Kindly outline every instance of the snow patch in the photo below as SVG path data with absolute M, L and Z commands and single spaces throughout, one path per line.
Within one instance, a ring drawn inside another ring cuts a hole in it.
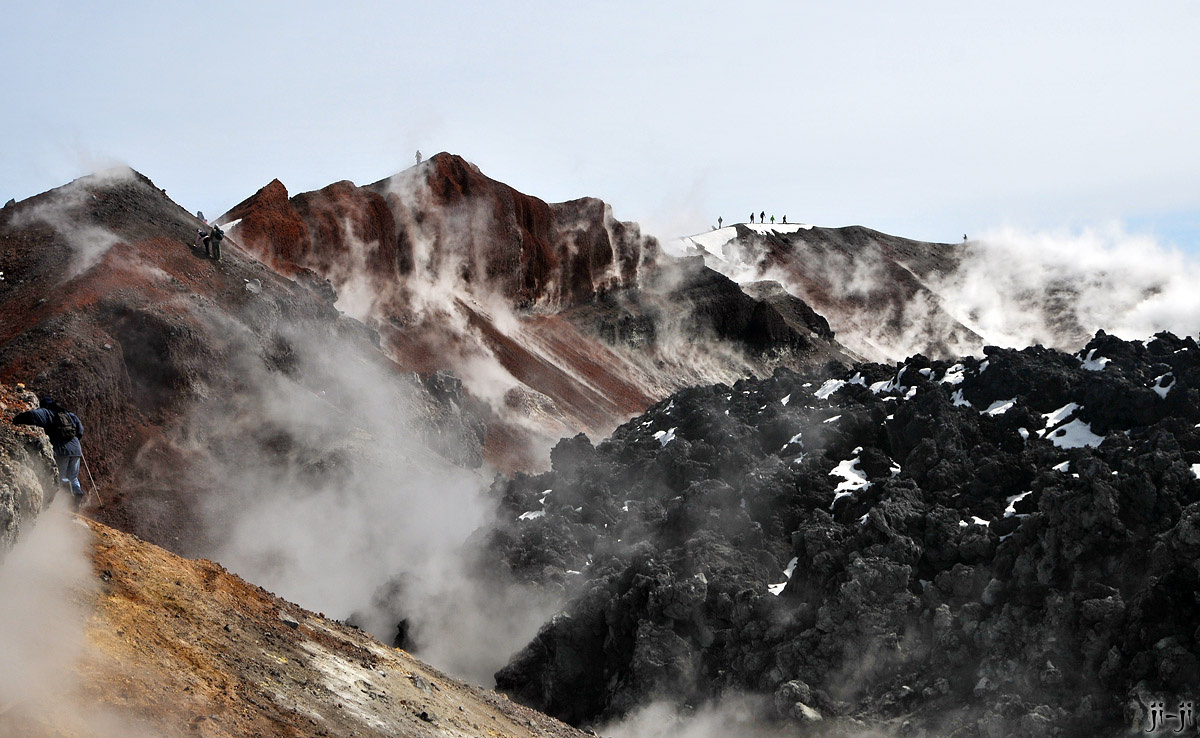
M 1172 373 L 1167 373 L 1156 378 L 1152 388 L 1161 398 L 1165 399 L 1167 395 L 1175 386 L 1175 379 Z
M 963 364 L 958 363 L 948 368 L 940 382 L 943 384 L 948 384 L 955 385 L 959 384 L 963 381 L 965 368 Z
M 993 403 L 982 413 L 989 416 L 996 416 L 1004 414 L 1015 405 L 1016 399 L 1015 398 L 1008 400 L 998 400 Z
M 837 379 L 830 379 L 825 382 L 813 395 L 819 399 L 826 400 L 832 395 L 846 385 L 846 381 Z
M 1048 439 L 1057 447 L 1067 449 L 1085 447 L 1096 447 L 1105 439 L 1092 432 L 1090 425 L 1077 418 L 1053 431 Z
M 832 423 L 840 419 L 843 416 L 839 414 L 831 417 L 823 421 L 821 421 L 825 424 Z
M 773 233 L 795 233 L 804 230 L 809 230 L 813 228 L 813 225 L 796 223 L 797 224 L 761 224 L 755 223 L 753 224 L 743 224 L 743 226 L 754 232 L 765 235 L 769 235 Z
M 784 582 L 770 585 L 767 587 L 771 594 L 776 596 L 780 595 L 794 571 L 798 563 L 798 558 L 794 557 L 789 563 L 783 572 L 785 578 Z
M 1100 371 L 1104 369 L 1107 364 L 1111 362 L 1111 358 L 1103 357 L 1096 358 L 1095 355 L 1098 349 L 1091 349 L 1085 357 L 1081 359 L 1081 367 L 1086 370 L 1091 371 Z
M 787 442 L 781 447 L 781 451 L 789 446 L 794 444 L 798 444 L 803 448 L 802 437 L 802 431 L 797 433 Z
M 664 447 L 676 438 L 675 433 L 677 427 L 672 427 L 667 431 L 658 431 L 652 436 Z
M 839 498 L 851 495 L 855 491 L 868 488 L 871 484 L 866 477 L 864 471 L 859 467 L 860 460 L 857 456 L 862 452 L 862 447 L 856 447 L 853 452 L 854 456 L 849 459 L 841 461 L 828 475 L 833 476 L 840 476 L 843 480 L 836 486 L 834 498 L 830 506 L 831 511 Z
M 1015 508 L 1016 504 L 1030 495 L 1033 491 L 1026 491 L 1026 492 L 1013 496 L 1007 498 L 1007 506 L 1004 512 L 1003 517 L 1008 518 L 1017 515 Z
M 1043 417 L 1046 421 L 1047 428 L 1057 425 L 1074 414 L 1080 407 L 1077 403 L 1072 402 L 1050 413 L 1043 414 Z
M 781 404 L 785 406 L 789 403 L 791 396 L 789 393 L 788 395 L 783 398 L 782 397 Z

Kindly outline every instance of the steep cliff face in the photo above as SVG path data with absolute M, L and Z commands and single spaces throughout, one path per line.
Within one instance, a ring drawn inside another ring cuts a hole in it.
M 36 397 L 29 391 L 0 384 L 0 563 L 16 541 L 34 522 L 36 518 L 54 499 L 60 487 L 51 447 L 45 433 L 27 426 L 16 426 L 8 422 L 15 414 L 38 406 Z

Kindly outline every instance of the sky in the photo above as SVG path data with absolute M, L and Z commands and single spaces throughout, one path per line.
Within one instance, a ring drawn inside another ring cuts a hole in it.
M 917 239 L 947 241 L 1001 228 L 1062 232 L 1117 226 L 1200 255 L 1200 2 L 778 2 L 439 2 L 154 2 L 92 3 L 48 1 L 16 4 L 6 10 L 7 39 L 0 49 L 5 104 L 0 107 L 0 199 L 27 197 L 112 164 L 127 164 L 151 178 L 182 206 L 214 217 L 278 177 L 293 195 L 344 179 L 365 185 L 413 165 L 416 151 L 459 153 L 492 177 L 549 202 L 595 195 L 613 204 L 615 215 L 668 239 L 760 213 L 826 226 L 858 224 Z

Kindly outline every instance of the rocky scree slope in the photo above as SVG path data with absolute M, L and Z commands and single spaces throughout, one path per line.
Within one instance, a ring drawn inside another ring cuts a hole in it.
M 504 517 L 477 537 L 480 564 L 568 594 L 571 602 L 496 676 L 498 686 L 525 703 L 579 725 L 620 715 L 657 698 L 693 705 L 741 690 L 767 698 L 774 721 L 822 726 L 837 735 L 869 728 L 906 735 L 1122 736 L 1127 728 L 1148 729 L 1150 701 L 1191 699 L 1200 686 L 1200 352 L 1194 339 L 1161 334 L 1143 345 L 1100 333 L 1076 356 L 1034 346 L 1020 351 L 988 347 L 984 357 L 938 362 L 917 354 L 898 365 L 861 364 L 831 377 L 780 370 L 771 378 L 683 390 L 620 427 L 598 446 L 582 435 L 556 445 L 549 472 L 496 480 Z
M 239 242 L 284 273 L 317 273 L 338 290 L 338 307 L 378 329 L 393 360 L 416 371 L 451 370 L 463 377 L 465 391 L 490 405 L 488 456 L 501 469 L 529 469 L 558 437 L 584 431 L 601 435 L 670 392 L 691 384 L 730 381 L 750 373 L 767 374 L 776 366 L 849 359 L 824 320 L 795 297 L 781 295 L 772 301 L 752 296 L 699 262 L 683 263 L 661 254 L 656 241 L 643 235 L 636 224 L 616 220 L 607 204 L 590 197 L 552 205 L 490 178 L 460 157 L 443 153 L 404 172 L 364 187 L 341 181 L 320 190 L 291 196 L 276 179 L 221 217 Z
M 298 607 L 232 575 L 210 560 L 186 560 L 96 522 L 73 519 L 84 527 L 91 574 L 73 595 L 75 603 L 56 606 L 65 612 L 81 606 L 83 645 L 76 660 L 55 677 L 48 694 L 30 694 L 10 703 L 0 693 L 0 734 L 28 738 L 54 738 L 138 736 L 226 738 L 256 736 L 374 736 L 568 738 L 585 734 L 498 695 L 452 679 L 399 650 L 384 647 L 361 632 Z M 45 517 L 68 513 L 51 509 Z
M 483 417 L 448 376 L 414 376 L 381 353 L 379 334 L 334 308 L 335 293 L 326 280 L 301 270 L 285 278 L 240 249 L 237 239 L 227 238 L 222 262 L 215 262 L 193 247 L 196 229 L 205 226 L 139 173 L 121 170 L 88 177 L 0 210 L 0 381 L 18 382 L 55 397 L 80 415 L 87 427 L 84 452 L 108 505 L 92 512 L 101 520 L 176 550 L 205 551 L 200 507 L 215 499 L 237 506 L 229 481 L 250 469 L 266 470 L 298 490 L 325 483 L 382 444 L 363 430 L 364 419 L 384 412 L 403 419 L 416 440 L 402 453 L 420 456 L 422 443 L 461 466 L 482 464 Z

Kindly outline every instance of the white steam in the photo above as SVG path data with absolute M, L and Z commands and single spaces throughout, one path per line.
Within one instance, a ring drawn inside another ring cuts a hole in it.
M 1074 351 L 1099 329 L 1130 339 L 1145 339 L 1162 330 L 1188 336 L 1200 330 L 1200 292 L 1194 287 L 1200 280 L 1200 266 L 1195 259 L 1143 235 L 1135 235 L 1115 226 L 1076 233 L 1031 233 L 1007 229 L 985 235 L 968 250 L 960 268 L 934 285 L 956 316 L 992 344 L 1019 347 L 1039 343 Z
M 84 551 L 88 531 L 73 523 L 72 517 L 57 507 L 40 515 L 35 525 L 25 531 L 0 568 L 0 707 L 16 704 L 35 705 L 58 698 L 72 686 L 72 669 L 83 648 L 87 612 L 83 602 L 91 584 L 91 568 Z
M 748 696 L 727 696 L 721 700 L 690 710 L 662 701 L 653 702 L 632 712 L 624 718 L 598 727 L 597 733 L 608 738 L 726 738 L 730 736 L 749 738 L 775 738 L 796 733 L 796 728 L 769 722 L 763 719 L 766 707 L 764 698 Z
M 872 242 L 853 247 L 808 244 L 801 238 L 790 237 L 795 254 L 781 267 L 768 258 L 768 242 L 759 238 L 736 239 L 732 229 L 673 242 L 674 252 L 701 251 L 707 264 L 742 284 L 767 278 L 783 284 L 789 291 L 811 303 L 829 321 L 840 342 L 861 355 L 876 360 L 899 360 L 918 352 L 937 357 L 980 353 L 986 344 L 1020 348 L 1039 343 L 1073 352 L 1100 329 L 1127 339 L 1145 339 L 1162 330 L 1189 336 L 1200 328 L 1200 293 L 1193 288 L 1200 276 L 1200 265 L 1194 257 L 1163 245 L 1150 236 L 1132 234 L 1117 225 L 1075 232 L 1039 233 L 1005 229 L 986 234 L 980 239 L 954 248 L 960 261 L 941 274 L 937 270 L 914 272 L 902 260 L 890 267 L 882 250 Z M 900 268 L 922 288 L 912 294 L 898 293 L 888 269 Z
M 251 349 L 236 349 L 233 370 L 244 387 L 235 396 L 206 392 L 191 412 L 192 433 L 176 442 L 208 456 L 205 473 L 218 493 L 205 497 L 207 529 L 218 538 L 211 556 L 249 580 L 303 606 L 339 618 L 351 617 L 383 641 L 391 643 L 400 620 L 406 619 L 419 654 L 459 676 L 490 685 L 493 672 L 530 639 L 556 604 L 506 593 L 473 577 L 462 544 L 492 515 L 494 507 L 484 494 L 490 480 L 481 473 L 454 466 L 428 448 L 439 443 L 451 455 L 469 445 L 453 435 L 453 419 L 443 432 L 433 421 L 439 412 L 396 367 L 364 353 L 360 345 L 319 339 L 298 330 L 289 335 L 292 368 L 286 374 L 265 368 Z M 249 339 L 237 323 L 219 326 L 232 340 Z
M 133 169 L 125 166 L 118 166 L 74 181 L 43 196 L 43 200 L 18 213 L 13 220 L 13 226 L 22 228 L 42 223 L 53 228 L 71 249 L 72 257 L 66 271 L 66 280 L 77 276 L 96 264 L 110 248 L 121 241 L 120 237 L 95 222 L 93 217 L 84 213 L 97 202 L 92 190 L 116 183 L 135 180 Z

